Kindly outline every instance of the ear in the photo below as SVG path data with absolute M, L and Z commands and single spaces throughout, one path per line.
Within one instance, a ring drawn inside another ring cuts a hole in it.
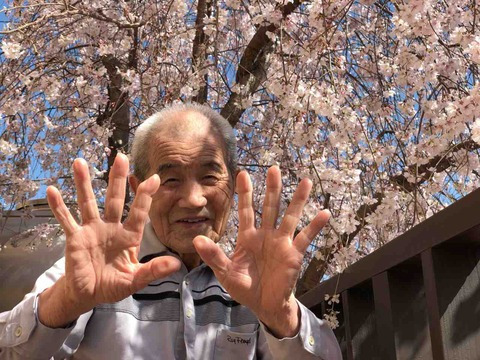
M 139 185 L 141 182 L 135 175 L 131 174 L 130 176 L 129 174 L 128 181 L 131 188 L 135 194 L 137 193 L 137 189 Z

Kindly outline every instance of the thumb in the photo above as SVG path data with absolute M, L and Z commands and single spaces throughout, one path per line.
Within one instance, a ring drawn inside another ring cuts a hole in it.
M 209 238 L 205 236 L 198 236 L 194 238 L 193 243 L 199 255 L 206 264 L 212 269 L 219 280 L 221 281 L 225 275 L 227 271 L 229 265 L 231 261 L 225 254 L 217 244 Z
M 169 275 L 179 270 L 181 266 L 181 262 L 176 258 L 172 256 L 161 256 L 153 259 L 143 264 L 139 264 L 138 268 L 134 276 L 133 282 L 134 286 L 137 290 L 141 289 L 145 287 L 151 282 Z

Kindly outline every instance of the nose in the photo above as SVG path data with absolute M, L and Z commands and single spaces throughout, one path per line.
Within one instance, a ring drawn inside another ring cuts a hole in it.
M 197 208 L 206 206 L 207 200 L 204 193 L 204 189 L 202 185 L 195 181 L 189 181 L 184 184 L 181 190 L 180 199 L 178 203 L 180 207 L 185 208 Z

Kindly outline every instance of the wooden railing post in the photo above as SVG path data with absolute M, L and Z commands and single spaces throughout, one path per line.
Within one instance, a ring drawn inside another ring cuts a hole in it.
M 344 319 L 345 333 L 346 343 L 347 355 L 347 359 L 345 360 L 353 360 L 353 353 L 352 342 L 351 329 L 349 309 L 348 292 L 348 290 L 344 290 L 341 294 L 342 307 Z
M 381 359 L 389 359 L 396 360 L 395 338 L 393 326 L 392 312 L 391 307 L 390 290 L 388 278 L 388 272 L 385 271 L 372 278 L 372 284 L 374 296 L 375 309 L 376 327 L 379 348 Z
M 421 253 L 423 275 L 426 298 L 427 310 L 430 334 L 432 353 L 433 360 L 445 360 L 444 353 L 442 335 L 437 290 L 432 254 L 432 249 L 430 248 Z

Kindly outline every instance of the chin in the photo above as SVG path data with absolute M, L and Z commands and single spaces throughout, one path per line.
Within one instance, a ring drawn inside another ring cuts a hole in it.
M 198 234 L 195 234 L 187 238 L 179 239 L 175 239 L 169 243 L 169 248 L 180 254 L 197 253 L 195 246 L 193 244 L 193 240 L 196 236 L 200 235 L 209 236 L 201 233 Z

